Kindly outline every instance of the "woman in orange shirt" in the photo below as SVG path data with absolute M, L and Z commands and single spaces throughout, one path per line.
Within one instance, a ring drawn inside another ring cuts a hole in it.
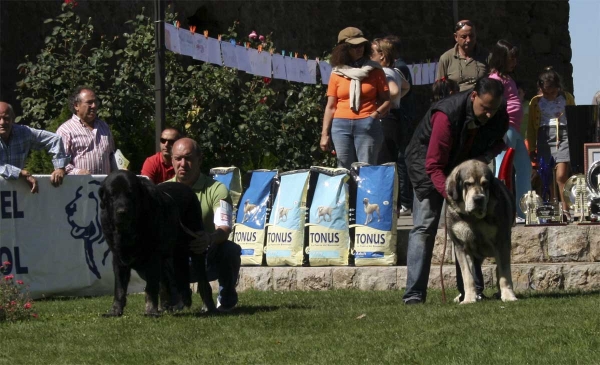
M 390 102 L 389 88 L 381 65 L 369 59 L 371 48 L 370 44 L 359 29 L 352 27 L 347 27 L 338 34 L 338 45 L 332 50 L 331 64 L 333 68 L 327 91 L 327 105 L 325 109 L 320 147 L 324 151 L 328 151 L 332 144 L 335 149 L 339 167 L 350 169 L 352 162 L 363 162 L 376 165 L 378 155 L 383 139 L 383 134 L 380 119 L 388 113 Z

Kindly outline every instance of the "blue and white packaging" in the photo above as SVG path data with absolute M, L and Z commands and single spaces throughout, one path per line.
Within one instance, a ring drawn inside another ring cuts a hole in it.
M 339 266 L 348 264 L 349 250 L 350 246 L 348 217 L 349 203 L 348 185 L 349 173 L 348 169 L 338 168 L 310 167 L 311 176 L 310 183 L 316 182 L 313 186 L 309 186 L 309 197 L 310 205 L 308 223 L 308 253 L 310 266 Z
M 215 180 L 220 182 L 226 186 L 229 191 L 232 201 L 233 207 L 237 207 L 242 193 L 242 186 L 240 170 L 234 166 L 229 167 L 220 167 L 212 168 L 209 173 L 213 178 Z
M 283 265 L 296 266 L 302 266 L 304 254 L 306 205 L 309 175 L 309 169 L 281 173 L 278 192 L 273 204 L 266 231 L 266 261 L 268 266 L 279 266 Z
M 271 189 L 278 176 L 277 170 L 255 170 L 250 172 L 251 176 L 249 185 L 243 194 L 239 204 L 233 229 L 233 241 L 242 247 L 241 260 L 242 265 L 261 265 L 263 260 L 265 237 L 265 228 L 271 203 Z
M 381 165 L 371 165 L 363 163 L 353 163 L 351 173 L 354 183 L 354 189 L 350 216 L 352 240 L 352 250 L 356 266 L 382 266 L 395 265 L 397 261 L 396 249 L 397 243 L 397 212 L 396 208 L 398 188 L 398 181 L 395 163 L 388 163 Z

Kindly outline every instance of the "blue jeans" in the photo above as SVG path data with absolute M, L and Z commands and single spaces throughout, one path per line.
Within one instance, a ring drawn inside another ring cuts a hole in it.
M 377 157 L 383 141 L 383 134 L 380 121 L 370 117 L 360 119 L 350 119 L 334 118 L 332 122 L 331 133 L 331 137 L 335 149 L 339 167 L 350 169 L 353 162 L 363 162 L 371 164 L 377 164 Z
M 444 200 L 441 194 L 434 190 L 426 197 L 421 201 L 415 196 L 413 200 L 413 222 L 414 226 L 409 235 L 407 251 L 407 277 L 406 290 L 402 300 L 418 299 L 425 303 L 427 294 L 427 288 L 434 244 Z
M 504 139 L 508 147 L 515 149 L 513 163 L 515 174 L 515 194 L 517 211 L 517 215 L 522 218 L 525 218 L 525 214 L 522 211 L 519 203 L 522 196 L 531 190 L 531 174 L 532 170 L 530 158 L 522 136 L 517 130 L 512 127 L 510 127 L 506 134 Z M 496 178 L 498 175 L 501 163 L 505 155 L 505 150 L 497 156 L 495 161 L 496 169 Z

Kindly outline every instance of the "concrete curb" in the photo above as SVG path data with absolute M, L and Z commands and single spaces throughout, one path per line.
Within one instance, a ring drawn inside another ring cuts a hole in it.
M 404 288 L 406 283 L 406 266 L 375 267 L 242 267 L 237 291 L 253 290 L 268 291 L 316 290 L 346 289 L 369 290 L 396 290 Z M 600 290 L 600 263 L 570 263 L 561 263 L 512 264 L 512 272 L 515 291 L 542 290 Z M 447 288 L 456 288 L 455 268 L 452 264 L 443 266 L 444 283 Z M 484 265 L 483 270 L 487 288 L 495 287 L 496 275 L 495 265 Z M 429 288 L 441 288 L 440 273 L 440 267 L 436 265 L 431 267 L 429 283 Z

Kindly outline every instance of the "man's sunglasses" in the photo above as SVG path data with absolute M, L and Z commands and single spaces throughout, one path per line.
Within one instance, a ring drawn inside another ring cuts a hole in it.
M 176 139 L 170 139 L 160 138 L 160 142 L 164 144 L 168 143 L 166 142 L 170 142 L 172 143 L 176 142 Z
M 465 21 L 463 22 L 458 22 L 455 26 L 455 31 L 457 31 L 461 29 L 466 26 L 468 26 L 472 27 L 473 25 L 471 21 Z

